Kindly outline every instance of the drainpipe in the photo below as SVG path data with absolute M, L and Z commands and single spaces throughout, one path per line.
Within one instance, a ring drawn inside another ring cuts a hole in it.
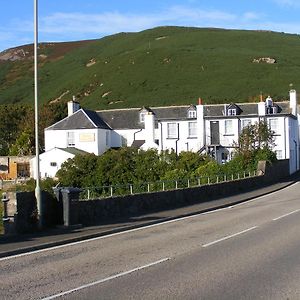
M 293 139 L 295 146 L 295 158 L 296 170 L 295 171 L 299 170 L 298 169 L 297 156 L 298 156 L 297 153 L 297 142 L 294 140 Z
M 160 124 L 160 132 L 161 134 L 160 133 L 161 143 L 161 151 L 163 151 L 163 136 L 162 123 L 157 123 Z
M 175 148 L 176 154 L 177 156 L 178 154 L 178 148 L 179 134 L 179 123 L 177 123 L 177 138 L 175 142 L 176 144 Z
M 287 158 L 286 151 L 286 118 L 288 117 L 284 117 L 284 146 L 285 156 L 285 160 Z
M 134 132 L 134 140 L 133 141 L 137 140 L 135 138 L 137 133 L 138 133 L 142 131 L 142 128 L 138 130 L 139 131 Z

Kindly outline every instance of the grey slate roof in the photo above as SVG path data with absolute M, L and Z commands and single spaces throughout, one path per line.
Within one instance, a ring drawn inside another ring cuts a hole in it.
M 46 130 L 62 130 L 85 129 L 92 129 L 96 128 L 107 129 L 144 129 L 144 124 L 140 122 L 139 113 L 144 109 L 151 111 L 155 114 L 156 120 L 160 121 L 177 120 L 187 120 L 187 113 L 191 106 L 192 105 L 184 105 L 182 106 L 177 106 L 142 108 L 120 109 L 112 110 L 94 111 L 82 109 L 79 110 L 69 117 L 65 118 L 62 120 L 47 128 Z M 224 111 L 225 107 L 223 103 L 216 105 L 204 105 L 204 116 L 207 118 L 219 117 L 224 117 Z M 237 103 L 236 105 L 240 108 L 241 112 L 239 116 L 258 116 L 258 107 L 257 103 Z M 289 101 L 284 102 L 274 102 L 274 104 L 278 105 L 280 114 L 290 114 Z M 231 104 L 227 104 L 228 107 Z
M 220 104 L 216 105 L 204 105 L 204 116 L 207 117 L 217 117 L 224 116 L 224 112 L 223 114 L 225 108 L 224 104 Z M 258 114 L 258 104 L 256 103 L 236 103 L 236 104 L 241 110 L 240 116 L 257 116 Z M 289 106 L 289 102 L 274 102 L 279 108 L 279 112 L 282 114 L 290 114 L 291 112 Z M 229 106 L 227 103 L 227 107 Z
M 74 155 L 82 155 L 89 154 L 89 153 L 80 149 L 73 147 L 69 147 L 67 148 L 57 148 L 59 149 Z
M 139 116 L 139 112 L 143 109 L 139 108 L 134 108 L 130 109 L 109 110 L 97 111 L 97 113 L 101 119 L 103 119 L 111 128 L 116 129 L 140 129 L 144 128 L 144 124 L 140 123 Z M 183 119 L 187 119 L 187 110 L 191 107 L 187 105 L 185 106 L 179 106 L 157 107 L 151 107 L 151 111 L 155 114 L 157 120 L 168 120 Z
M 60 121 L 47 128 L 46 130 L 63 130 L 84 129 L 93 129 L 95 128 L 110 129 L 108 125 L 100 118 L 96 112 L 88 110 L 80 109 L 72 115 L 63 119 Z

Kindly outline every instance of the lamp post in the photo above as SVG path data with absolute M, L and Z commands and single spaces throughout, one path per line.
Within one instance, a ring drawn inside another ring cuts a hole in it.
M 40 230 L 42 227 L 42 204 L 41 200 L 40 177 L 40 172 L 39 149 L 39 145 L 38 128 L 39 130 L 38 121 L 38 0 L 34 0 L 34 87 L 35 109 L 35 148 L 36 152 L 35 163 L 35 170 L 36 180 L 35 195 L 37 203 L 38 217 L 38 224 Z

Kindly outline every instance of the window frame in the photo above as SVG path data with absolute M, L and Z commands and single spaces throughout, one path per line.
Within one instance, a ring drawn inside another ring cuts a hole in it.
M 193 121 L 194 122 L 188 122 L 188 136 L 189 138 L 193 138 L 197 137 L 197 122 Z M 195 127 L 190 126 L 192 125 Z
M 274 132 L 273 134 L 277 135 L 278 133 L 279 126 L 279 122 L 278 118 L 269 118 L 268 121 L 268 123 L 270 130 Z M 272 121 L 275 121 L 276 125 L 275 123 L 275 128 L 276 129 L 272 128 L 274 126 L 274 123 L 273 126 L 272 126 L 271 122 L 272 124 Z
M 70 147 L 75 147 L 75 132 L 71 131 L 68 131 L 67 134 L 67 148 Z
M 191 109 L 189 110 L 188 111 L 188 118 L 191 119 L 197 118 L 197 111 L 195 109 Z
M 237 109 L 235 108 L 228 108 L 227 113 L 228 116 L 236 116 L 237 114 Z
M 250 119 L 242 119 L 241 122 L 241 131 L 245 128 L 249 126 L 250 125 L 251 127 L 252 123 L 252 120 Z M 245 122 L 246 122 L 247 120 L 247 125 L 242 124 Z
M 278 160 L 283 159 L 283 150 L 275 150 L 276 157 Z
M 224 125 L 224 135 L 233 135 L 233 120 L 225 120 Z M 230 132 L 229 130 L 228 126 L 229 127 L 227 124 L 229 123 L 231 124 L 230 127 Z
M 139 115 L 139 119 L 140 123 L 144 123 L 145 122 L 145 118 L 146 112 L 145 111 L 141 111 Z
M 167 138 L 170 139 L 176 139 L 178 138 L 178 134 L 177 130 L 178 124 L 177 122 L 171 122 L 167 123 Z M 172 131 L 174 132 L 171 132 Z

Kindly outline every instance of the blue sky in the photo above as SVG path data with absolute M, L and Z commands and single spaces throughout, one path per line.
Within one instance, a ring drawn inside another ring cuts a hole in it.
M 41 42 L 78 40 L 98 38 L 123 31 L 128 32 L 138 31 L 164 25 L 174 25 L 204 27 L 213 27 L 233 29 L 248 29 L 271 30 L 275 31 L 300 34 L 300 0 L 172 0 L 105 0 L 39 0 L 39 38 Z M 0 51 L 8 48 L 33 42 L 33 0 L 0 0 Z

